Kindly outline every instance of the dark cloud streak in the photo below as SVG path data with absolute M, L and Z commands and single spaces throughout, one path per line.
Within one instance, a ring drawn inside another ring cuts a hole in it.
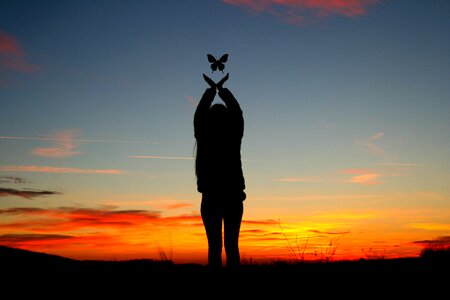
M 415 241 L 412 243 L 421 244 L 425 246 L 439 247 L 440 246 L 444 247 L 446 246 L 450 246 L 450 236 L 440 236 L 434 239 L 426 240 L 424 240 Z
M 2 234 L 4 235 L 0 235 L 0 243 L 20 243 L 24 242 L 43 241 L 56 240 L 69 239 L 73 238 L 73 237 L 69 235 L 49 234 Z
M 25 179 L 20 177 L 8 176 L 0 176 L 0 183 L 8 184 L 9 183 L 19 184 L 30 183 L 29 181 Z
M 31 199 L 37 197 L 53 195 L 57 195 L 61 194 L 60 192 L 44 190 L 38 190 L 24 189 L 22 190 L 10 188 L 0 188 L 0 197 L 16 196 L 28 199 Z
M 337 235 L 341 235 L 350 233 L 350 231 L 333 232 L 317 230 L 308 230 L 308 232 L 320 234 Z

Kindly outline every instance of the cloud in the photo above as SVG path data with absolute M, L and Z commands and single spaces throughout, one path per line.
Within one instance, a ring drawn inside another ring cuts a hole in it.
M 91 258 L 105 259 L 105 255 L 115 255 L 123 257 L 159 257 L 159 252 L 155 245 L 161 245 L 165 248 L 176 247 L 179 257 L 181 252 L 192 253 L 205 253 L 204 243 L 205 239 L 203 222 L 199 213 L 163 216 L 160 211 L 120 209 L 105 206 L 96 208 L 65 207 L 49 208 L 25 207 L 16 207 L 0 209 L 0 243 L 9 246 L 43 252 L 49 250 L 56 254 L 81 259 Z M 243 220 L 242 239 L 248 243 L 260 243 L 266 241 L 284 242 L 284 238 L 277 229 L 278 222 L 274 220 Z
M 380 184 L 381 182 L 375 180 L 380 177 L 380 175 L 375 173 L 366 173 L 368 174 L 364 174 L 353 176 L 350 181 L 351 183 L 355 183 L 359 184 L 366 185 Z
M 68 235 L 50 234 L 2 234 L 4 235 L 0 235 L 0 243 L 2 244 L 6 243 L 9 244 L 13 244 L 26 242 L 43 241 L 53 241 L 55 240 L 70 239 L 74 237 Z
M 176 209 L 188 207 L 192 207 L 195 206 L 191 203 L 172 203 L 174 204 L 170 204 L 166 205 L 166 208 L 172 210 L 172 209 Z
M 169 156 L 149 155 L 130 155 L 126 156 L 129 158 L 146 159 L 155 159 L 174 160 L 191 160 L 195 159 L 194 156 Z M 304 164 L 304 162 L 300 161 L 291 161 L 285 160 L 287 161 L 279 160 L 266 160 L 262 159 L 262 160 L 257 159 L 257 160 L 242 159 L 243 162 L 256 163 L 272 163 L 293 164 Z
M 378 156 L 386 156 L 385 152 L 382 148 L 377 145 L 375 145 L 374 141 L 378 140 L 382 137 L 384 136 L 384 132 L 377 132 L 367 139 L 368 140 L 363 141 L 355 140 L 355 143 L 364 147 L 371 153 Z
M 328 183 L 337 182 L 342 182 L 337 179 L 324 177 L 314 176 L 310 176 L 306 177 L 286 177 L 275 179 L 276 182 L 293 183 L 300 183 L 298 182 L 307 183 L 319 183 L 330 182 Z
M 19 231 L 28 230 L 49 233 L 73 231 L 86 228 L 101 228 L 118 229 L 131 226 L 138 226 L 161 219 L 161 216 L 159 212 L 143 210 L 121 210 L 95 209 L 64 207 L 50 209 L 26 208 L 12 208 L 0 210 L 0 215 L 6 215 L 26 217 L 28 221 L 20 221 L 9 223 L 3 223 L 0 227 Z
M 369 185 L 380 184 L 383 183 L 377 180 L 381 177 L 381 175 L 373 171 L 364 169 L 345 169 L 341 171 L 342 172 L 340 173 L 353 175 L 349 181 L 351 183 L 359 184 L 364 185 Z
M 372 141 L 376 140 L 380 138 L 384 135 L 384 132 L 378 132 L 376 133 L 368 139 L 368 141 Z
M 166 142 L 156 142 L 141 140 L 134 140 L 112 139 L 98 139 L 76 138 L 74 137 L 70 140 L 73 142 L 77 142 L 100 143 L 113 143 L 136 144 L 143 144 L 166 145 L 181 145 L 184 143 Z M 57 137 L 34 137 L 12 136 L 0 136 L 0 139 L 13 140 L 21 140 L 44 141 L 57 141 L 60 139 Z
M 371 164 L 378 165 L 392 167 L 409 168 L 417 168 L 423 166 L 423 164 L 415 163 L 409 163 L 391 162 L 374 162 Z
M 150 207 L 154 209 L 173 210 L 194 207 L 197 206 L 192 203 L 187 202 L 183 202 L 175 198 L 161 197 L 160 199 L 144 200 L 134 200 L 136 201 L 128 200 L 112 200 L 102 201 L 102 205 L 105 205 L 110 208 L 115 208 L 124 206 L 128 207 L 132 206 L 133 207 Z
M 295 182 L 306 182 L 307 180 L 306 178 L 298 177 L 287 177 L 283 178 L 280 178 L 275 180 L 275 181 L 280 182 L 286 182 L 290 183 Z
M 17 39 L 1 30 L 0 31 L 0 69 L 5 69 L 14 71 L 20 73 L 31 73 L 36 71 L 40 68 L 36 65 L 32 64 L 27 60 L 27 56 L 26 52 L 22 49 Z
M 275 16 L 286 22 L 297 25 L 306 23 L 311 20 L 328 18 L 334 16 L 339 16 L 352 17 L 365 15 L 369 6 L 378 3 L 378 0 L 332 0 L 328 1 L 324 0 L 222 0 L 226 4 L 241 7 L 253 13 L 267 13 Z
M 114 175 L 123 175 L 126 173 L 122 170 L 114 169 L 84 169 L 76 168 L 60 167 L 42 166 L 28 165 L 16 166 L 0 166 L 0 171 L 9 172 L 28 172 L 47 173 L 51 173 L 74 174 L 93 174 Z
M 78 143 L 74 139 L 81 134 L 79 129 L 70 129 L 68 130 L 61 130 L 56 132 L 51 135 L 52 140 L 55 144 L 54 147 L 38 148 L 33 149 L 32 152 L 33 155 L 46 157 L 57 158 L 62 158 L 82 154 L 78 149 Z
M 182 215 L 166 217 L 162 217 L 160 211 L 138 210 L 116 210 L 109 208 L 103 208 L 99 209 L 89 208 L 63 207 L 48 209 L 29 207 L 14 208 L 0 209 L 0 215 L 19 216 L 26 217 L 28 221 L 5 224 L 0 226 L 2 228 L 8 227 L 14 229 L 38 229 L 45 232 L 55 232 L 76 230 L 88 227 L 94 227 L 121 228 L 131 226 L 140 226 L 148 224 L 171 225 L 178 225 L 187 222 L 201 222 L 201 217 L 198 215 Z
M 20 177 L 8 176 L 0 176 L 0 183 L 9 183 L 20 184 L 29 183 L 29 181 L 25 179 Z
M 198 106 L 198 100 L 197 100 L 192 96 L 188 96 L 187 99 L 191 105 L 195 108 Z
M 0 197 L 15 196 L 22 197 L 28 199 L 29 199 L 42 196 L 55 195 L 61 194 L 61 193 L 53 191 L 41 190 L 31 190 L 29 189 L 21 190 L 9 188 L 0 188 Z
M 320 234 L 337 235 L 341 235 L 348 234 L 352 231 L 345 231 L 333 232 L 329 231 L 313 230 L 308 230 L 308 232 Z
M 270 220 L 243 220 L 242 222 L 247 224 L 262 225 L 275 225 L 279 224 L 279 221 L 268 219 Z
M 424 222 L 422 223 L 414 223 L 408 224 L 408 228 L 409 227 L 416 229 L 436 231 L 450 231 L 450 224 L 442 223 L 436 223 Z
M 31 207 L 18 207 L 16 208 L 0 209 L 0 215 L 3 214 L 17 215 L 24 214 L 29 214 L 38 213 L 45 210 L 43 210 L 43 209 Z
M 409 175 L 423 165 L 420 164 L 412 163 L 384 162 L 380 163 L 370 163 L 373 165 L 377 165 L 378 170 L 366 169 L 346 169 L 339 171 L 344 174 L 354 175 L 347 182 L 358 184 L 366 185 L 381 184 L 385 182 L 380 180 L 383 178 L 403 176 Z
M 450 236 L 440 236 L 434 239 L 424 240 L 414 241 L 413 243 L 421 244 L 425 246 L 434 247 L 432 248 L 446 247 L 450 247 Z

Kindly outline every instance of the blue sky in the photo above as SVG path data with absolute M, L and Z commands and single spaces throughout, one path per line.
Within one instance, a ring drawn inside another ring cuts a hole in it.
M 375 208 L 407 205 L 396 197 L 409 197 L 429 209 L 449 209 L 450 100 L 450 3 L 446 1 L 334 1 L 349 4 L 337 9 L 332 2 L 309 1 L 227 1 L 1 1 L 0 6 L 0 116 L 0 176 L 27 178 L 26 188 L 60 191 L 60 195 L 32 201 L 8 194 L 0 204 L 2 208 L 33 206 L 44 208 L 69 205 L 92 207 L 121 200 L 119 207 L 129 209 L 148 207 L 131 199 L 179 201 L 190 204 L 184 213 L 197 212 L 200 197 L 196 191 L 192 159 L 167 159 L 167 157 L 190 158 L 194 150 L 192 119 L 196 103 L 207 86 L 202 77 L 203 72 L 217 81 L 224 75 L 217 72 L 212 74 L 205 54 L 230 54 L 225 70 L 231 74 L 226 85 L 241 103 L 245 119 L 245 133 L 242 149 L 249 201 L 248 217 L 272 218 L 268 211 L 282 215 L 287 211 L 308 210 L 307 202 L 286 203 L 278 199 L 307 196 L 372 195 L 395 199 L 387 204 L 373 204 Z M 352 208 L 354 203 L 343 204 L 338 198 L 314 204 L 317 209 Z M 440 196 L 436 203 L 426 198 L 431 194 Z M 175 213 L 158 207 L 164 215 Z M 114 170 L 121 174 L 106 174 L 106 170 Z M 447 229 L 434 235 L 449 235 Z M 128 156 L 150 156 L 154 158 L 132 158 Z M 8 187 L 19 188 L 10 182 Z

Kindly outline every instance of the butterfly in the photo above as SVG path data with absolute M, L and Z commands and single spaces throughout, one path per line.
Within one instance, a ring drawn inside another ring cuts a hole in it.
M 207 54 L 208 60 L 211 64 L 212 73 L 218 69 L 223 72 L 223 71 L 225 67 L 224 63 L 227 62 L 228 56 L 228 54 L 223 54 L 218 61 L 213 55 L 210 54 Z

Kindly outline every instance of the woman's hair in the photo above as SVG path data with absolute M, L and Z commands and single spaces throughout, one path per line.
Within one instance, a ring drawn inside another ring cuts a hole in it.
M 228 109 L 225 104 L 220 103 L 216 103 L 211 106 L 208 112 L 209 116 L 208 116 L 212 122 L 209 125 L 215 126 L 220 125 L 225 125 L 223 124 L 219 124 L 224 122 L 228 113 Z M 199 167 L 197 157 L 198 159 L 198 145 L 196 140 L 194 147 L 195 161 L 195 165 L 196 175 L 198 175 L 198 169 Z M 214 128 L 208 128 L 212 131 L 210 132 L 214 131 Z

